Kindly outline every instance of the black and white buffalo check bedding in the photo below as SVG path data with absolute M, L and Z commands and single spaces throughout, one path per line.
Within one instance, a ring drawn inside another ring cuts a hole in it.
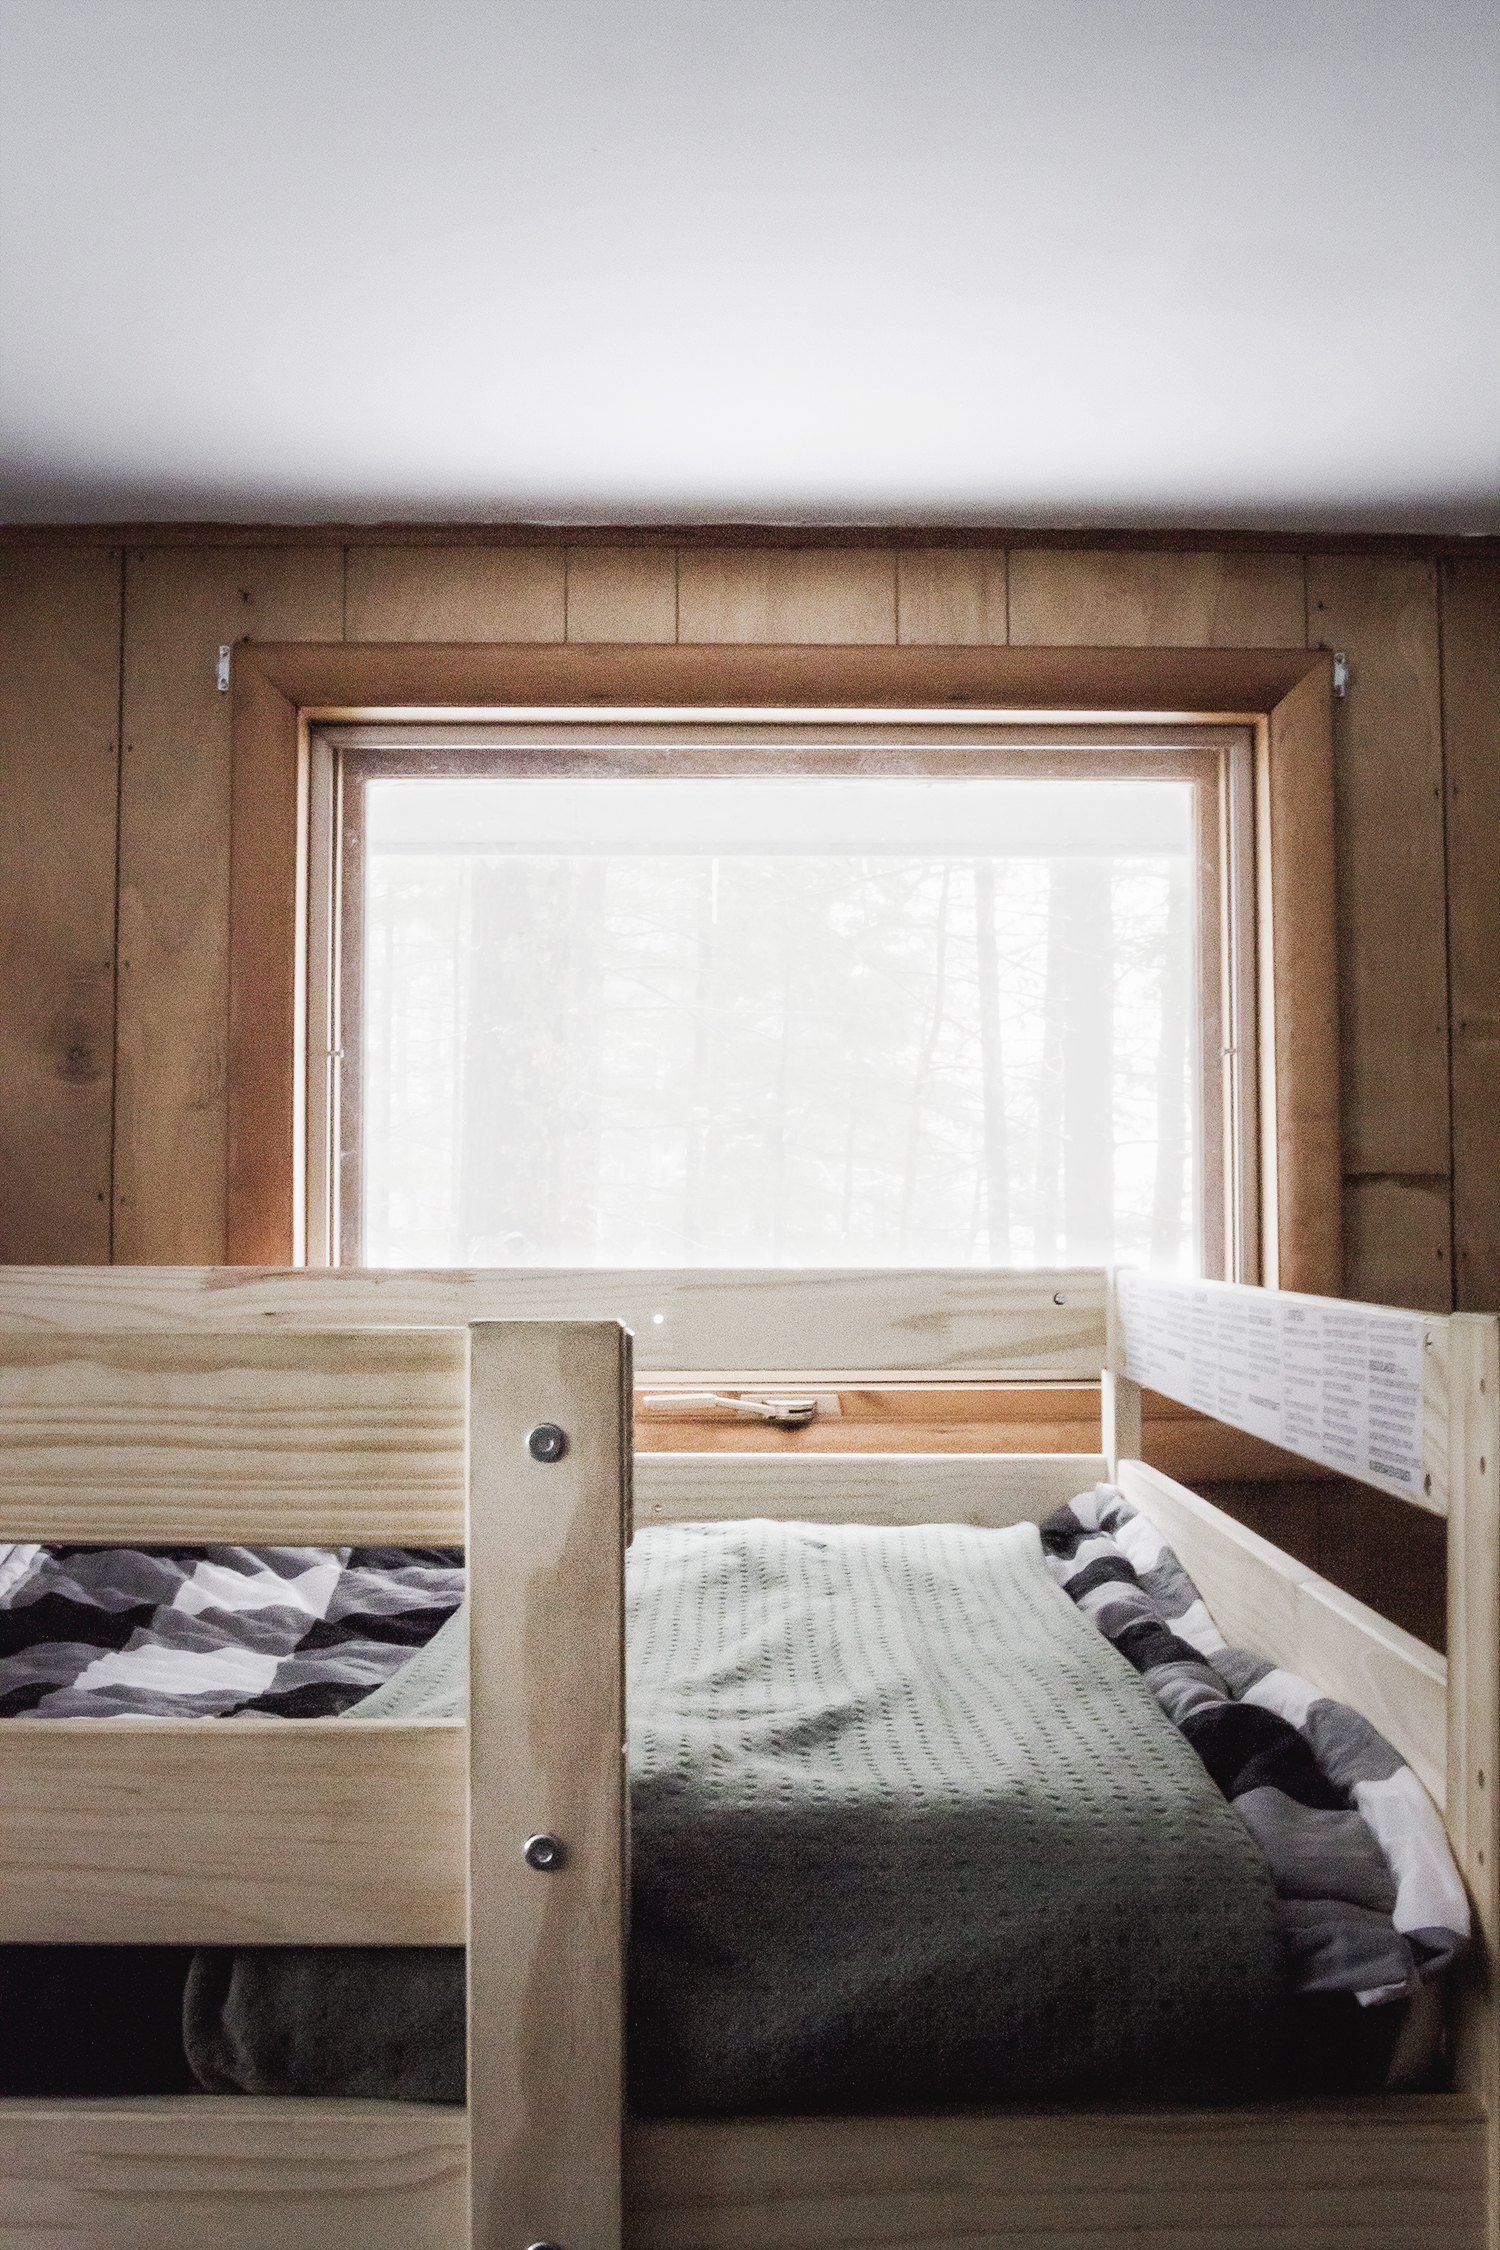
M 156 1550 L 0 1544 L 0 1717 L 33 1718 L 140 1716 L 214 1717 L 250 1712 L 290 1718 L 338 1715 L 387 1682 L 457 1609 L 463 1598 L 463 1554 L 449 1549 L 182 1547 Z
M 1410 1996 L 1440 1979 L 1467 1945 L 1471 1925 L 1467 1900 L 1436 1806 L 1400 1755 L 1364 1718 L 1295 1675 L 1228 1645 L 1176 1555 L 1115 1487 L 1100 1484 L 1040 1527 L 1050 1573 L 1135 1668 L 1255 1837 L 1271 1869 L 1290 1988 L 1297 1993 L 1351 1992 L 1366 2006 Z

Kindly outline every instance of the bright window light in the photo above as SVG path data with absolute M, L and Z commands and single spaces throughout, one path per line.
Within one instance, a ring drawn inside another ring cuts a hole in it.
M 1129 1262 L 1184 1274 L 1200 1270 L 1200 1019 L 1190 783 L 1079 779 L 373 779 L 367 784 L 362 976 L 363 1257 L 373 1265 L 935 1265 Z

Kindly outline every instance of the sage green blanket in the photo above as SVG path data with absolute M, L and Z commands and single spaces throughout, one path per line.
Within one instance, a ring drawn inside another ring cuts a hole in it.
M 1110 2096 L 1132 2099 L 1241 2097 L 1265 2085 L 1282 2004 L 1283 1972 L 1269 1871 L 1248 1833 L 1134 1671 L 1046 1574 L 1033 1525 L 993 1533 L 946 1525 L 891 1529 L 759 1522 L 653 1528 L 637 1536 L 626 1577 L 633 1866 L 630 2063 L 634 2104 L 655 2113 L 849 2108 Z

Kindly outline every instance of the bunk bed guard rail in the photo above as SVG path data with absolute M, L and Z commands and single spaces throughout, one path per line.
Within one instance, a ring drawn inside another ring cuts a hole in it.
M 650 1376 L 1103 1376 L 1102 1467 L 1165 1486 L 1139 1459 L 1142 1385 L 1449 1517 L 1450 1661 L 1432 1655 L 1450 1835 L 1484 1934 L 1460 2026 L 1458 2086 L 1488 2109 L 1488 2244 L 1500 2244 L 1495 2124 L 1500 2058 L 1485 1962 L 1495 1957 L 1500 1704 L 1500 1323 L 1488 1316 L 1425 1316 L 1233 1287 L 1115 1274 L 420 1274 L 13 1270 L 0 1274 L 0 1534 L 14 1541 L 466 1543 L 473 1591 L 470 1730 L 445 1722 L 61 1720 L 0 1730 L 0 1904 L 7 1938 L 183 1943 L 469 1943 L 469 2111 L 412 2119 L 393 2104 L 197 2102 L 197 2122 L 137 2113 L 91 2124 L 92 2106 L 0 2104 L 0 2190 L 5 2212 L 68 2213 L 80 2240 L 156 2242 L 149 2201 L 173 2163 L 179 2240 L 218 2142 L 266 2197 L 300 2167 L 320 2243 L 392 2240 L 448 2247 L 466 2184 L 473 2250 L 614 2250 L 621 2240 L 625 1817 L 620 1579 L 631 1504 L 631 1337 Z M 1298 1576 L 1286 1557 L 1270 1572 L 1245 1534 L 1252 1575 L 1275 1595 Z M 350 2157 L 371 2156 L 369 2180 L 351 2185 Z M 272 2241 L 247 2209 L 243 2244 Z M 164 1857 L 159 1814 L 169 1804 L 174 1850 Z
M 401 2116 L 398 2104 L 249 2103 L 280 2114 L 276 2193 L 317 2212 L 317 2241 L 332 2244 L 367 2196 L 348 2194 L 350 2168 L 405 2211 L 407 2241 L 452 2240 L 453 2192 L 467 2182 L 475 2250 L 551 2240 L 589 2250 L 620 2242 L 625 1820 L 621 1587 L 629 1505 L 630 1336 L 616 1321 L 479 1321 L 464 1329 L 45 1330 L 0 1335 L 0 1528 L 11 1540 L 156 1544 L 464 1544 L 470 1584 L 470 1721 L 457 1721 L 62 1719 L 0 1726 L 0 1933 L 9 1942 L 468 1944 L 468 2115 Z M 169 2159 L 174 2140 L 201 2182 L 226 2124 L 254 2131 L 257 2117 L 191 2098 L 169 2104 L 132 2201 L 140 2241 L 192 2241 L 192 2193 Z M 8 2239 L 28 2164 L 27 2103 L 0 2103 L 0 2238 Z M 71 2145 L 86 2177 L 91 2108 L 52 2104 L 44 2171 Z M 255 2204 L 274 2200 L 252 2163 L 245 2178 L 247 2242 L 256 2241 Z M 121 2120 L 127 2147 L 162 2104 L 135 2103 Z

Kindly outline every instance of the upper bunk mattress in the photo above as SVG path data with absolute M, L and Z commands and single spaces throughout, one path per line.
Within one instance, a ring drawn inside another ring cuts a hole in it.
M 886 2106 L 1014 2099 L 1235 2097 L 1265 2085 L 1283 2003 L 1284 1975 L 1270 1873 L 1246 1829 L 1140 1679 L 1048 1576 L 1034 1525 L 993 1532 L 941 1524 L 899 1529 L 753 1522 L 654 1528 L 637 1536 L 626 1577 L 633 1866 L 630 1968 L 631 2099 L 651 2113 Z

